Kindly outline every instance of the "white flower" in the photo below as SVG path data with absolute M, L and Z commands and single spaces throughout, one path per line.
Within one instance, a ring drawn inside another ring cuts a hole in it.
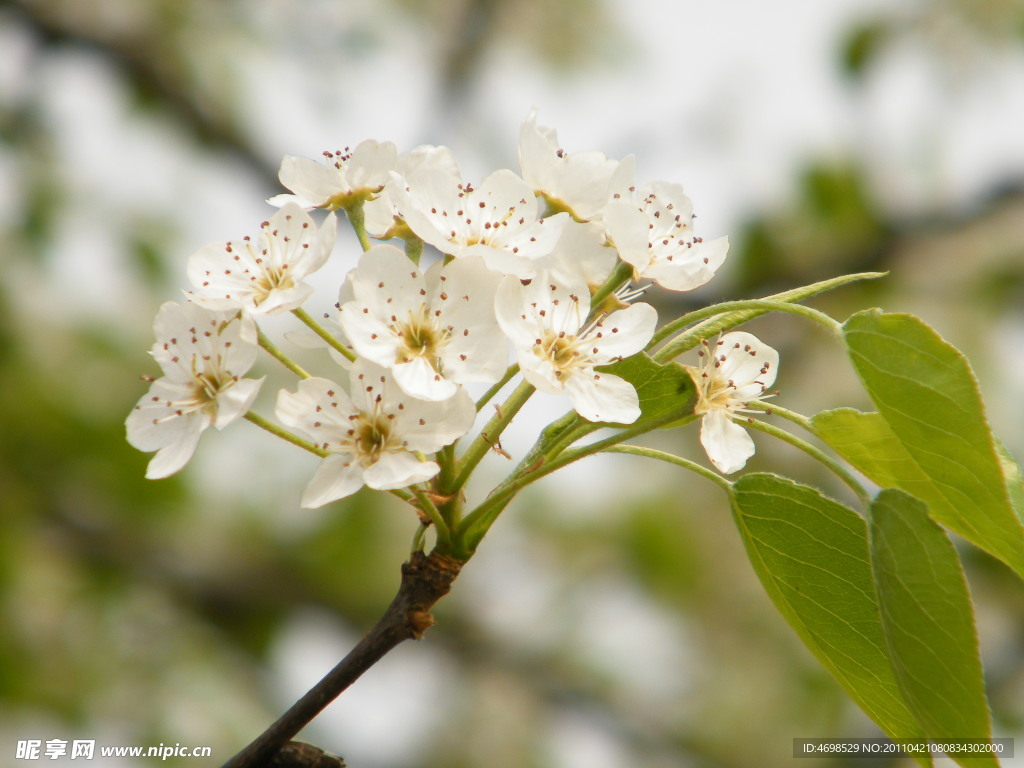
M 377 245 L 362 255 L 357 267 L 349 272 L 342 290 L 339 318 L 342 329 L 358 354 L 390 370 L 396 382 L 408 395 L 430 401 L 446 400 L 456 393 L 458 384 L 498 381 L 508 364 L 507 342 L 494 318 L 494 299 L 500 277 L 486 268 L 480 259 L 468 256 L 443 266 L 439 261 L 424 273 L 403 253 L 390 245 Z
M 778 352 L 747 332 L 731 332 L 723 336 L 715 343 L 703 342 L 704 348 L 698 353 L 702 358 L 699 368 L 688 367 L 696 383 L 698 396 L 695 414 L 703 415 L 700 433 L 701 442 L 714 466 L 728 475 L 742 468 L 755 451 L 754 442 L 746 431 L 732 420 L 737 413 L 748 412 L 747 403 L 769 396 L 766 391 L 775 381 L 779 357 Z
M 366 202 L 364 206 L 364 225 L 369 234 L 380 239 L 387 239 L 393 236 L 404 237 L 401 226 L 403 218 L 396 196 L 392 193 L 395 186 L 402 184 L 389 175 L 381 192 L 376 196 Z M 404 176 L 419 170 L 432 168 L 438 171 L 459 178 L 460 174 L 455 158 L 447 147 L 441 146 L 422 145 L 399 156 L 395 167 L 396 174 Z
M 508 169 L 494 171 L 477 189 L 463 182 L 459 175 L 433 166 L 408 173 L 401 185 L 393 188 L 392 193 L 409 227 L 416 235 L 442 252 L 458 258 L 478 254 L 491 270 L 524 278 L 532 277 L 537 271 L 536 261 L 551 253 L 568 219 L 566 212 L 544 219 L 538 218 L 538 204 L 530 186 Z
M 661 182 L 656 182 L 641 188 L 638 199 L 634 199 L 633 187 L 616 192 L 604 209 L 603 219 L 608 237 L 614 244 L 623 260 L 633 266 L 638 277 L 651 280 L 669 290 L 688 291 L 700 287 L 711 280 L 724 261 L 728 250 L 728 237 L 723 237 L 707 242 L 693 232 L 693 204 L 680 185 Z
M 326 165 L 307 158 L 288 156 L 283 158 L 279 174 L 280 182 L 294 193 L 277 195 L 267 201 L 278 207 L 292 202 L 303 208 L 324 208 L 332 210 L 347 208 L 357 201 L 373 199 L 390 179 L 390 172 L 396 168 L 397 150 L 393 143 L 368 140 L 361 143 L 353 150 L 325 151 Z
M 563 285 L 547 275 L 541 275 L 525 286 L 517 278 L 506 277 L 499 287 L 495 311 L 499 323 L 512 342 L 524 377 L 541 391 L 567 395 L 578 413 L 589 421 L 602 422 L 633 423 L 640 415 L 638 396 L 632 384 L 615 375 L 595 372 L 595 367 L 635 354 L 644 348 L 652 336 L 657 322 L 657 312 L 648 304 L 637 304 L 604 316 L 584 327 L 590 310 L 589 292 L 584 284 Z
M 619 163 L 596 151 L 588 151 L 569 154 L 559 147 L 554 129 L 536 125 L 536 110 L 533 110 L 521 126 L 519 141 L 519 160 L 523 178 L 537 194 L 545 199 L 551 209 L 568 211 L 577 221 L 587 221 L 599 214 L 609 199 L 611 180 Z
M 381 490 L 395 489 L 430 479 L 440 470 L 437 463 L 423 459 L 416 453 L 431 453 L 454 441 L 470 429 L 475 419 L 475 407 L 464 390 L 444 402 L 430 403 L 403 395 L 386 370 L 359 358 L 350 371 L 350 394 L 346 394 L 339 385 L 321 377 L 301 380 L 295 393 L 282 390 L 277 398 L 276 415 L 282 423 L 304 434 L 320 448 L 329 453 L 302 494 L 301 506 L 313 508 L 350 495 L 363 486 Z
M 212 424 L 219 430 L 246 413 L 255 398 L 262 380 L 240 378 L 254 363 L 257 355 L 256 332 L 250 319 L 233 314 L 209 311 L 192 303 L 166 302 L 160 309 L 154 321 L 154 329 L 157 340 L 151 351 L 165 375 L 153 382 L 147 394 L 141 398 L 126 421 L 127 439 L 135 447 L 145 452 L 158 451 L 147 467 L 146 477 L 152 479 L 166 477 L 180 470 L 193 455 L 201 433 Z
M 294 203 L 288 203 L 263 225 L 255 240 L 246 237 L 239 241 L 208 245 L 190 257 L 187 269 L 189 278 L 197 290 L 187 295 L 195 302 L 213 310 L 244 310 L 254 313 L 272 314 L 298 308 L 312 294 L 313 288 L 302 281 L 326 262 L 334 246 L 336 226 L 334 213 L 329 215 L 319 229 L 311 217 Z
M 566 226 L 553 251 L 541 264 L 558 279 L 569 284 L 582 280 L 588 285 L 591 294 L 604 283 L 618 263 L 615 250 L 604 243 L 604 236 L 599 226 L 591 223 L 581 224 L 571 220 Z

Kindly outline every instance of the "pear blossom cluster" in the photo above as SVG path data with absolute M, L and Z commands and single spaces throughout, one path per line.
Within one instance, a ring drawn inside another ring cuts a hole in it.
M 163 478 L 181 469 L 194 453 L 201 433 L 210 425 L 220 429 L 244 416 L 265 428 L 269 422 L 251 411 L 264 379 L 246 377 L 262 348 L 283 362 L 285 356 L 258 329 L 263 316 L 291 313 L 308 326 L 316 322 L 303 308 L 314 296 L 313 276 L 334 254 L 338 212 L 356 228 L 365 249 L 338 289 L 336 304 L 313 312 L 327 319 L 314 329 L 333 354 L 328 368 L 315 375 L 286 362 L 300 380 L 277 393 L 273 408 L 278 430 L 322 458 L 302 497 L 303 506 L 318 507 L 367 487 L 385 491 L 419 486 L 442 471 L 437 454 L 472 431 L 479 410 L 474 398 L 518 375 L 538 391 L 565 398 L 581 420 L 628 426 L 643 413 L 636 387 L 607 367 L 649 349 L 660 319 L 653 304 L 639 300 L 654 291 L 691 292 L 712 280 L 726 259 L 728 238 L 704 239 L 696 230 L 692 203 L 679 184 L 657 181 L 638 186 L 632 156 L 616 161 L 597 151 L 566 153 L 552 129 L 537 125 L 535 112 L 521 125 L 518 170 L 498 169 L 478 183 L 464 178 L 451 151 L 427 145 L 401 154 L 391 142 L 365 141 L 355 147 L 325 152 L 320 160 L 288 156 L 282 162 L 279 179 L 289 191 L 267 201 L 277 210 L 252 235 L 203 247 L 188 259 L 184 301 L 164 304 L 156 318 L 152 354 L 162 371 L 127 419 L 128 440 L 139 450 L 154 452 L 146 476 Z M 739 470 L 753 452 L 752 440 L 734 419 L 773 385 L 779 355 L 749 334 L 733 332 L 703 346 L 700 363 L 690 368 L 697 390 L 702 442 L 713 464 L 725 474 Z

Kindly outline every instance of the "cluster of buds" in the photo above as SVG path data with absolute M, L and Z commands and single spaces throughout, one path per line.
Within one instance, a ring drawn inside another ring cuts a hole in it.
M 201 433 L 211 425 L 220 429 L 243 415 L 323 457 L 303 495 L 302 505 L 315 508 L 366 487 L 383 490 L 414 488 L 436 476 L 489 397 L 518 375 L 538 391 L 564 396 L 581 419 L 594 423 L 632 424 L 642 415 L 635 385 L 603 367 L 647 350 L 659 324 L 655 307 L 639 300 L 647 290 L 692 291 L 712 279 L 727 257 L 728 238 L 705 240 L 695 233 L 693 206 L 680 185 L 658 182 L 637 187 L 632 156 L 616 161 L 599 152 L 568 153 L 560 148 L 553 130 L 537 125 L 533 113 L 520 128 L 520 173 L 498 169 L 477 185 L 464 180 L 449 149 L 425 145 L 400 155 L 393 144 L 365 141 L 352 150 L 324 153 L 326 162 L 286 156 L 279 174 L 289 192 L 268 201 L 278 209 L 253 237 L 205 246 L 189 259 L 187 273 L 192 286 L 183 303 L 165 303 L 156 318 L 154 355 L 163 372 L 127 419 L 128 441 L 143 451 L 156 451 L 146 475 L 160 478 L 180 470 L 192 456 Z M 693 369 L 702 442 L 715 466 L 724 473 L 738 470 L 753 452 L 753 442 L 732 417 L 765 394 L 774 381 L 778 354 L 749 334 L 732 333 L 704 345 L 704 361 Z M 302 308 L 314 291 L 308 279 L 329 260 L 335 245 L 336 210 L 345 213 L 365 250 L 343 281 L 330 322 L 322 325 Z M 293 362 L 259 331 L 260 316 L 289 313 L 314 330 L 334 355 L 328 376 L 313 376 Z M 277 394 L 274 426 L 250 411 L 263 379 L 245 378 L 261 347 L 290 368 L 299 377 L 296 390 Z M 491 388 L 474 402 L 473 387 Z

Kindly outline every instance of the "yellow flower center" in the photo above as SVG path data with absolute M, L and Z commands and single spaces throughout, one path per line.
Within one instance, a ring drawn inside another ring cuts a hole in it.
M 554 375 L 559 378 L 576 367 L 578 361 L 582 356 L 577 349 L 579 341 L 577 337 L 568 335 L 564 332 L 545 331 L 544 338 L 535 340 L 534 353 L 542 359 L 550 361 L 554 369 Z
M 440 355 L 450 336 L 450 331 L 438 327 L 428 316 L 426 307 L 421 307 L 417 313 L 410 313 L 409 320 L 399 329 L 399 334 L 402 338 L 402 348 L 398 354 L 397 361 L 405 363 L 419 357 L 426 359 L 436 371 L 440 371 Z

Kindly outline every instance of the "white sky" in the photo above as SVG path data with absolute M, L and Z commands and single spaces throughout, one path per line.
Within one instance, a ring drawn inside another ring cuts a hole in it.
M 555 128 L 566 150 L 601 149 L 614 158 L 636 154 L 639 182 L 662 180 L 682 183 L 694 200 L 704 236 L 734 233 L 747 215 L 783 203 L 792 189 L 795 168 L 812 158 L 837 158 L 854 153 L 870 166 L 878 193 L 895 209 L 914 211 L 970 200 L 1000 180 L 1024 174 L 1024 51 L 995 51 L 963 68 L 958 80 L 946 79 L 912 42 L 893 49 L 859 91 L 843 80 L 836 64 L 836 48 L 851 24 L 891 5 L 880 0 L 682 2 L 641 1 L 610 4 L 630 42 L 624 51 L 608 51 L 608 67 L 557 77 L 526 60 L 521 50 L 498 47 L 488 53 L 468 105 L 454 113 L 437 113 L 438 88 L 429 66 L 429 41 L 408 22 L 397 22 L 382 44 L 358 59 L 343 51 L 316 70 L 301 42 L 283 34 L 269 52 L 225 40 L 225 55 L 242 57 L 240 86 L 249 127 L 268 159 L 290 154 L 317 156 L 322 149 L 355 144 L 366 138 L 395 141 L 401 151 L 425 142 L 451 145 L 467 177 L 479 178 L 503 164 L 515 168 L 518 125 L 533 107 L 539 108 L 539 122 Z M 57 158 L 63 174 L 77 191 L 80 211 L 68 213 L 69 235 L 58 248 L 57 268 L 37 290 L 62 294 L 59 305 L 104 314 L 118 311 L 109 299 L 111 285 L 97 278 L 96 264 L 108 275 L 118 272 L 111 237 L 126 226 L 125 211 L 145 219 L 177 214 L 187 218 L 183 256 L 206 243 L 251 231 L 268 210 L 245 170 L 211 156 L 195 160 L 194 149 L 158 121 L 134 111 L 126 92 L 99 63 L 72 54 L 35 65 L 23 42 L 7 30 L 0 52 L 0 101 L 17 97 L 29 72 L 44 94 L 44 113 L 60 128 Z M 0 164 L 0 198 L 8 218 L 18 216 L 19 202 L 7 157 Z M 335 21 L 358 30 L 368 12 L 343 3 Z M 301 19 L 289 19 L 295 27 L 309 28 Z M 267 12 L 267 26 L 281 18 Z

